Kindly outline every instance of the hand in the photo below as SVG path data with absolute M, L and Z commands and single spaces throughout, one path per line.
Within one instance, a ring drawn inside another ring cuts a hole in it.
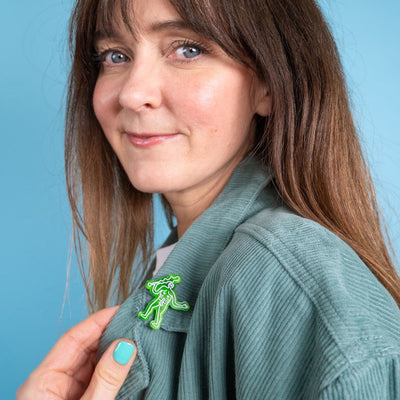
M 136 356 L 136 349 L 131 341 L 124 339 L 114 341 L 109 347 L 96 365 L 97 352 L 100 338 L 105 328 L 117 311 L 118 306 L 99 311 L 66 332 L 58 341 L 43 361 L 32 373 L 27 380 L 18 390 L 16 400 L 89 400 L 93 399 L 110 400 L 114 399 L 123 383 Z

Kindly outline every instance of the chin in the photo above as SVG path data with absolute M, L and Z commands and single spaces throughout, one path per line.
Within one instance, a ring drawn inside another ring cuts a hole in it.
M 185 187 L 185 184 L 188 179 L 186 175 L 182 174 L 181 168 L 176 169 L 174 165 L 173 167 L 165 163 L 145 163 L 147 164 L 126 165 L 125 170 L 131 183 L 136 190 L 146 193 L 164 193 L 172 191 L 179 191 L 180 188 Z
M 136 179 L 138 178 L 132 179 L 130 177 L 130 181 L 134 188 L 139 191 L 145 193 L 164 193 L 174 189 L 172 188 L 168 181 L 164 179 L 160 181 L 153 179 Z

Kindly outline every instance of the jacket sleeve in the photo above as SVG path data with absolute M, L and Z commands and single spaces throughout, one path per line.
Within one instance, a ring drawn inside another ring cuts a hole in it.
M 396 355 L 380 358 L 376 358 L 352 365 L 339 376 L 335 381 L 330 384 L 321 392 L 320 400 L 340 400 L 344 399 L 359 400 L 396 400 L 400 399 L 400 357 Z
M 231 300 L 231 325 L 235 366 L 235 386 L 237 399 L 400 399 L 399 334 L 396 326 L 399 319 L 399 312 L 389 296 L 379 285 L 368 269 L 347 247 L 337 243 L 330 233 L 324 236 L 314 236 L 309 244 L 305 235 L 298 237 L 298 242 L 289 246 L 274 235 L 264 230 L 251 238 L 244 229 L 233 238 L 228 282 Z M 382 319 L 382 312 L 388 317 L 387 322 Z

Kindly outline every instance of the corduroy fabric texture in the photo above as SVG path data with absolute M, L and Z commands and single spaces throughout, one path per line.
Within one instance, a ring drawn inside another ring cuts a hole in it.
M 191 309 L 187 312 L 167 309 L 160 330 L 154 330 L 137 316 L 153 298 L 145 288 L 138 289 L 121 307 L 101 339 L 100 355 L 114 339 L 125 337 L 134 341 L 138 349 L 138 355 L 117 400 L 170 400 L 241 399 L 245 400 L 316 399 L 400 399 L 400 311 L 392 298 L 353 251 L 337 237 L 319 225 L 296 215 L 285 208 L 280 202 L 267 171 L 254 159 L 247 159 L 239 165 L 223 192 L 181 238 L 155 278 L 178 273 L 183 279 L 176 287 L 177 300 L 189 302 Z M 165 245 L 178 240 L 174 231 Z

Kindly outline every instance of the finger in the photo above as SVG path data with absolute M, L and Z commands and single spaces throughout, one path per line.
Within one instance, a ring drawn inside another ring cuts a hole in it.
M 106 327 L 120 306 L 116 306 L 101 310 L 95 313 L 63 334 L 43 361 L 39 368 L 52 369 L 56 369 L 60 371 L 70 372 L 72 375 L 79 368 L 82 363 L 86 362 L 88 358 L 91 358 L 91 353 L 96 352 L 100 338 Z
M 114 400 L 119 390 L 123 384 L 126 378 L 137 353 L 135 345 L 130 341 L 126 339 L 120 339 L 113 342 L 102 356 L 97 365 L 88 388 L 81 400 L 90 400 L 95 399 L 110 400 Z
M 105 328 L 118 309 L 118 306 L 99 311 L 88 318 L 65 333 L 54 346 L 43 361 L 31 374 L 26 382 L 19 388 L 17 398 L 22 400 L 29 399 L 49 398 L 49 392 L 55 399 L 56 393 L 59 398 L 71 398 L 71 393 L 78 393 L 82 394 L 87 387 L 95 365 L 97 350 L 99 339 Z

